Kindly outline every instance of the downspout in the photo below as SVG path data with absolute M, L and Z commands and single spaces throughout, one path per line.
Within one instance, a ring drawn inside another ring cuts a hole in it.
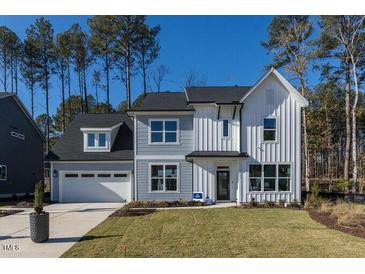
M 239 136 L 240 140 L 239 147 L 239 152 L 242 152 L 242 126 L 241 128 L 242 122 L 242 110 L 244 105 L 245 104 L 241 103 L 239 113 Z

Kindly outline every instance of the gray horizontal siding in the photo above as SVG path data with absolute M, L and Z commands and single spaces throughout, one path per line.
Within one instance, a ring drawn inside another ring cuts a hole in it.
M 171 115 L 165 116 L 155 116 L 157 115 L 142 116 L 138 115 L 137 120 L 136 143 L 137 155 L 171 155 L 172 152 L 174 156 L 175 155 L 185 155 L 193 151 L 193 120 L 192 115 L 179 115 L 175 116 Z M 179 133 L 180 145 L 148 145 L 148 137 L 149 119 L 154 119 L 156 118 L 173 118 L 179 119 Z
M 137 160 L 137 172 L 136 172 L 138 188 L 138 200 L 158 200 L 162 201 L 187 200 L 192 200 L 192 164 L 185 161 L 177 160 L 157 160 L 153 161 L 149 160 Z M 173 163 L 180 163 L 180 175 L 179 173 L 180 184 L 179 193 L 154 193 L 149 191 L 149 163 Z
M 53 165 L 53 170 L 57 170 L 59 175 L 60 170 L 61 171 L 70 170 L 91 170 L 95 171 L 100 170 L 100 171 L 104 170 L 117 171 L 133 171 L 133 163 L 92 163 L 93 162 L 87 163 L 79 163 L 75 162 L 71 163 L 60 163 L 54 162 Z M 58 201 L 59 199 L 59 184 L 58 177 L 52 177 L 52 183 L 51 187 L 52 197 L 53 201 Z M 53 174 L 50 175 L 53 176 Z

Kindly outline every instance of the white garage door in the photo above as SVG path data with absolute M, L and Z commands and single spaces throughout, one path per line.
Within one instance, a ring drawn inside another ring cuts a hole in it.
M 116 202 L 131 201 L 131 174 L 128 172 L 120 172 L 114 171 L 110 172 L 102 171 L 65 171 L 59 173 L 60 179 L 60 202 Z

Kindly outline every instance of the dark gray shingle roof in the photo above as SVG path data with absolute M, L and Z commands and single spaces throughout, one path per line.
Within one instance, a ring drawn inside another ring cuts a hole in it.
M 69 161 L 106 161 L 133 160 L 133 121 L 125 114 L 80 114 L 74 118 L 74 119 L 68 127 L 65 133 L 53 147 L 46 159 L 56 161 L 58 160 Z M 80 130 L 80 128 L 96 128 L 100 127 L 102 128 L 111 127 L 120 123 L 124 122 L 120 127 L 110 152 L 83 152 L 83 134 Z
M 227 104 L 238 103 L 241 98 L 250 90 L 250 86 L 208 86 L 204 87 L 187 87 L 185 88 L 187 95 L 188 99 L 188 103 L 208 103 Z
M 148 93 L 141 103 L 141 105 L 131 110 L 132 111 L 190 111 L 194 109 L 187 104 L 186 96 L 184 92 L 156 92 L 154 93 Z
M 3 92 L 0 92 L 0 99 L 11 95 L 14 93 Z

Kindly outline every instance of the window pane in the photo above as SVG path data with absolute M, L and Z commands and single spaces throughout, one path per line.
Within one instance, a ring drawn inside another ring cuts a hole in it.
M 106 134 L 102 133 L 100 133 L 99 136 L 99 147 L 105 147 L 106 145 Z
M 6 168 L 3 164 L 1 167 L 0 165 L 0 179 L 4 180 L 6 177 Z
M 261 179 L 250 179 L 250 191 L 261 191 Z
M 290 165 L 279 165 L 278 170 L 279 168 L 279 177 L 290 177 Z
M 264 165 L 264 177 L 276 177 L 276 165 Z
M 177 177 L 177 166 L 175 165 L 166 165 L 165 170 L 165 176 L 168 177 Z
M 167 179 L 165 180 L 166 184 L 166 191 L 177 191 L 177 179 Z
M 275 141 L 276 139 L 276 131 L 274 130 L 264 130 L 264 141 Z
M 175 121 L 165 121 L 165 130 L 168 131 L 177 131 L 177 122 Z
M 88 146 L 90 147 L 94 147 L 95 145 L 95 134 L 93 133 L 89 133 L 88 136 Z
M 176 134 L 177 136 L 176 132 L 166 132 L 165 135 L 165 142 L 170 143 L 175 143 L 177 142 L 177 138 Z
M 114 177 L 127 177 L 127 174 L 116 174 L 118 173 L 114 174 Z
M 276 129 L 276 119 L 274 118 L 265 118 L 264 121 L 264 129 Z
M 161 132 L 152 132 L 151 135 L 151 142 L 162 142 L 163 140 L 163 133 Z
M 261 165 L 250 165 L 249 168 L 249 176 L 252 177 L 261 177 Z
M 151 166 L 151 177 L 163 177 L 163 166 L 161 165 L 155 165 Z
M 94 177 L 94 174 L 81 174 L 81 177 Z
M 161 121 L 151 121 L 151 130 L 154 131 L 162 131 L 163 129 L 163 122 Z
M 290 178 L 285 178 L 287 179 L 279 179 L 279 191 L 290 191 Z
M 266 179 L 265 177 L 264 182 L 264 191 L 275 191 L 275 179 Z
M 65 174 L 65 177 L 78 177 L 78 174 L 72 174 L 74 173 L 71 174 L 70 172 L 69 174 Z
M 229 135 L 228 124 L 228 120 L 223 120 L 223 137 L 228 137 Z
M 154 191 L 162 191 L 163 189 L 163 179 L 151 179 L 151 190 Z
M 111 177 L 111 174 L 98 174 L 97 177 Z

